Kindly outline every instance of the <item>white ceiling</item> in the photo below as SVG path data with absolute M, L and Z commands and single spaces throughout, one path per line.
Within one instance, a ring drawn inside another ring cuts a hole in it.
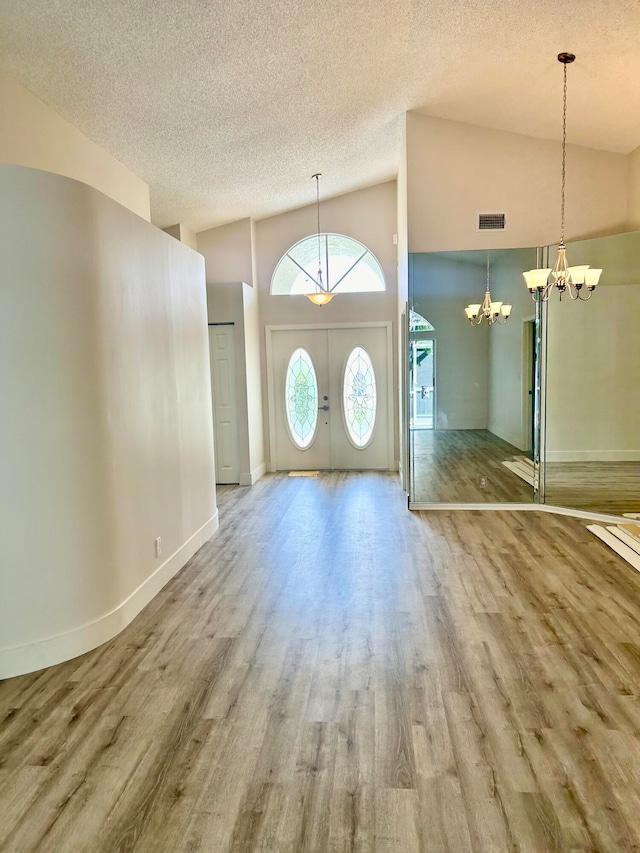
M 407 110 L 549 138 L 561 138 L 562 69 L 555 56 L 562 49 L 578 54 L 569 71 L 568 141 L 625 153 L 640 145 L 640 2 L 636 0 L 404 0 L 269 0 L 217 0 L 2 0 L 0 7 L 0 55 L 3 68 L 151 185 L 153 221 L 162 227 L 179 221 L 197 230 L 248 216 L 261 218 L 314 200 L 313 171 L 323 171 L 322 194 L 326 198 L 396 176 L 403 114 Z

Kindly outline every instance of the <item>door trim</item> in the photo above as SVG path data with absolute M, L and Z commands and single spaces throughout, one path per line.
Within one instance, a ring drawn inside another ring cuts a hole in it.
M 304 331 L 311 330 L 328 331 L 334 329 L 384 328 L 386 332 L 387 372 L 387 418 L 388 438 L 387 457 L 389 470 L 395 470 L 394 447 L 394 414 L 392 332 L 393 323 L 389 321 L 376 321 L 370 322 L 270 325 L 265 325 L 266 347 L 267 397 L 269 436 L 269 472 L 276 472 L 276 441 L 274 383 L 273 366 L 272 333 L 280 331 Z

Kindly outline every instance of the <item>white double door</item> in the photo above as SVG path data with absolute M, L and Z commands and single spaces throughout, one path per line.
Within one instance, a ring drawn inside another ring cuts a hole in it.
M 383 325 L 328 328 L 267 329 L 270 338 L 269 397 L 272 470 L 356 469 L 389 469 L 393 463 L 392 426 L 390 419 L 389 393 L 391 381 L 389 374 L 390 324 Z M 300 348 L 306 351 L 313 366 L 317 382 L 318 416 L 313 438 L 307 447 L 301 449 L 294 440 L 287 416 L 287 373 L 292 354 Z M 344 385 L 348 359 L 357 347 L 362 347 L 370 359 L 375 382 L 375 414 L 372 432 L 363 447 L 357 447 L 350 435 L 347 422 L 349 414 L 345 402 Z

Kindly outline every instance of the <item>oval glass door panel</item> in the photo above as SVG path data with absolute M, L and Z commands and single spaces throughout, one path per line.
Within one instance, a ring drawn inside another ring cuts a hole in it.
M 361 449 L 367 446 L 372 437 L 375 424 L 376 412 L 376 386 L 374 370 L 369 354 L 363 347 L 359 346 L 352 350 L 346 363 L 343 386 L 343 402 L 345 422 L 349 437 L 354 446 Z
M 309 447 L 315 435 L 318 418 L 318 387 L 315 369 L 309 353 L 304 348 L 297 348 L 292 354 L 286 371 L 285 388 L 285 407 L 287 422 L 291 439 L 298 448 L 305 449 Z

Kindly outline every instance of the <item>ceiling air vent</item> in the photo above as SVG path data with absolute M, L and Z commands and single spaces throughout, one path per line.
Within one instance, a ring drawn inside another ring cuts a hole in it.
M 506 222 L 506 213 L 480 213 L 478 216 L 478 231 L 489 230 L 504 230 Z

